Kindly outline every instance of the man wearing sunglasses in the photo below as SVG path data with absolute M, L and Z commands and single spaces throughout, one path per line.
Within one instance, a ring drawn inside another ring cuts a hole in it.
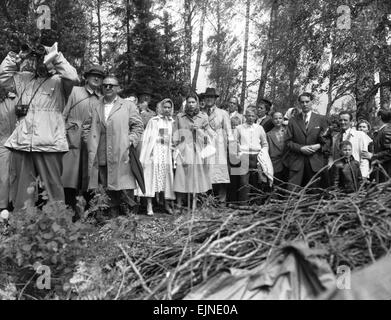
M 143 123 L 139 114 L 136 106 L 133 102 L 120 98 L 118 94 L 120 87 L 118 80 L 115 76 L 109 74 L 103 81 L 102 86 L 103 98 L 100 99 L 98 107 L 93 111 L 92 121 L 87 140 L 88 156 L 89 190 L 96 189 L 100 185 L 106 188 L 110 199 L 109 205 L 112 216 L 117 215 L 118 209 L 120 214 L 129 214 L 135 203 L 133 199 L 136 186 L 135 178 L 131 170 L 129 155 L 129 150 L 130 146 L 136 147 L 140 140 L 143 130 Z

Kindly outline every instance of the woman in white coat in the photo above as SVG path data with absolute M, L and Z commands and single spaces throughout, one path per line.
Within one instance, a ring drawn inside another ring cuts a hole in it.
M 172 141 L 173 123 L 174 121 L 172 117 L 174 106 L 172 100 L 165 99 L 157 105 L 157 111 L 158 115 L 150 119 L 143 134 L 142 146 L 140 156 L 140 162 L 142 163 L 144 171 L 145 187 L 146 191 L 144 195 L 139 189 L 138 194 L 143 197 L 147 197 L 147 215 L 153 216 L 152 198 L 158 193 L 163 193 L 165 200 L 165 208 L 168 213 L 172 215 L 171 200 L 175 200 L 175 194 L 173 190 L 174 176 L 172 158 Z

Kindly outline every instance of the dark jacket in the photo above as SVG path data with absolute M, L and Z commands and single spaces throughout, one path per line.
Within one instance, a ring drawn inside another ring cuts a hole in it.
M 360 167 L 360 163 L 351 156 L 350 158 L 344 158 L 334 163 L 332 169 L 332 173 L 333 181 L 332 185 L 341 189 L 346 193 L 350 193 L 358 191 L 360 186 L 362 182 L 362 177 Z
M 274 128 L 274 125 L 272 119 L 269 115 L 265 115 L 267 116 L 261 121 L 257 121 L 257 123 L 261 125 L 264 129 L 266 133 L 270 131 Z
M 378 131 L 374 133 L 373 143 L 374 155 L 371 161 L 378 160 L 385 170 L 390 177 L 391 175 L 391 122 L 383 126 Z M 377 180 L 381 182 L 386 180 L 386 177 L 380 172 L 381 178 Z
M 285 136 L 281 144 L 278 140 L 276 134 L 275 130 L 271 130 L 271 131 L 267 133 L 267 137 L 269 149 L 269 154 L 273 165 L 274 173 L 277 173 L 283 171 L 285 167 L 284 168 L 283 161 L 283 157 L 286 151 L 286 145 Z
M 284 165 L 293 171 L 304 171 L 304 159 L 308 157 L 312 170 L 316 172 L 326 165 L 326 158 L 325 153 L 329 151 L 330 146 L 325 141 L 322 137 L 324 132 L 327 130 L 328 126 L 327 117 L 312 112 L 307 130 L 301 113 L 290 119 L 287 129 L 286 139 L 288 153 L 284 160 Z M 321 149 L 309 156 L 304 154 L 300 151 L 301 147 L 315 144 L 321 144 Z

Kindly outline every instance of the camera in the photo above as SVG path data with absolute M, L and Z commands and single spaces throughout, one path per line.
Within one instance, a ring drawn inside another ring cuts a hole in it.
M 19 118 L 26 116 L 29 108 L 29 105 L 25 104 L 17 104 L 15 107 L 15 113 L 18 119 Z
M 21 49 L 22 53 L 25 58 L 32 56 L 36 57 L 39 59 L 43 59 L 46 53 L 45 48 L 44 46 L 40 44 L 36 46 L 30 46 L 27 44 L 23 44 L 21 47 Z

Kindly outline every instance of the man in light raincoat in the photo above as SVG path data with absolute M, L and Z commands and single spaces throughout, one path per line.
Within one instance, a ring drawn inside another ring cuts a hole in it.
M 227 111 L 217 108 L 216 101 L 219 96 L 214 88 L 207 88 L 204 94 L 206 111 L 209 119 L 209 125 L 216 133 L 214 141 L 214 145 L 216 152 L 210 162 L 211 168 L 211 176 L 214 194 L 217 195 L 220 202 L 225 204 L 227 196 L 227 188 L 230 181 L 228 166 L 228 160 L 227 155 L 228 143 L 234 140 L 232 133 L 229 115 Z
M 120 98 L 118 95 L 120 88 L 118 80 L 115 76 L 109 75 L 103 81 L 102 89 L 104 96 L 100 100 L 97 108 L 93 112 L 91 127 L 87 136 L 88 157 L 89 189 L 97 189 L 99 184 L 105 187 L 111 200 L 110 207 L 116 216 L 118 208 L 121 214 L 128 215 L 135 204 L 134 199 L 134 190 L 137 186 L 134 174 L 132 173 L 129 152 L 130 146 L 137 147 L 143 132 L 143 123 L 139 114 L 136 106 L 133 102 Z
M 46 189 L 49 201 L 64 201 L 64 192 L 61 180 L 63 154 L 69 150 L 65 132 L 65 125 L 62 114 L 65 104 L 66 94 L 79 81 L 77 72 L 57 49 L 57 42 L 50 48 L 37 44 L 32 47 L 24 46 L 19 55 L 11 51 L 0 65 L 0 87 L 13 87 L 17 94 L 17 112 L 18 120 L 16 128 L 4 145 L 13 151 L 13 161 L 16 173 L 15 182 L 12 186 L 12 191 L 15 208 L 23 207 L 26 200 L 37 194 L 37 188 L 31 190 L 31 186 L 40 176 L 41 185 Z
M 86 82 L 84 87 L 74 86 L 63 113 L 66 125 L 69 147 L 70 150 L 63 156 L 63 169 L 62 180 L 64 188 L 66 204 L 71 206 L 76 211 L 76 197 L 80 191 L 85 192 L 88 186 L 87 163 L 88 155 L 86 145 L 83 143 L 81 135 L 83 126 L 91 122 L 92 114 L 93 110 L 97 108 L 101 96 L 100 89 L 105 73 L 103 67 L 99 65 L 91 65 L 86 71 L 84 75 Z M 89 195 L 85 193 L 84 195 L 89 199 Z

